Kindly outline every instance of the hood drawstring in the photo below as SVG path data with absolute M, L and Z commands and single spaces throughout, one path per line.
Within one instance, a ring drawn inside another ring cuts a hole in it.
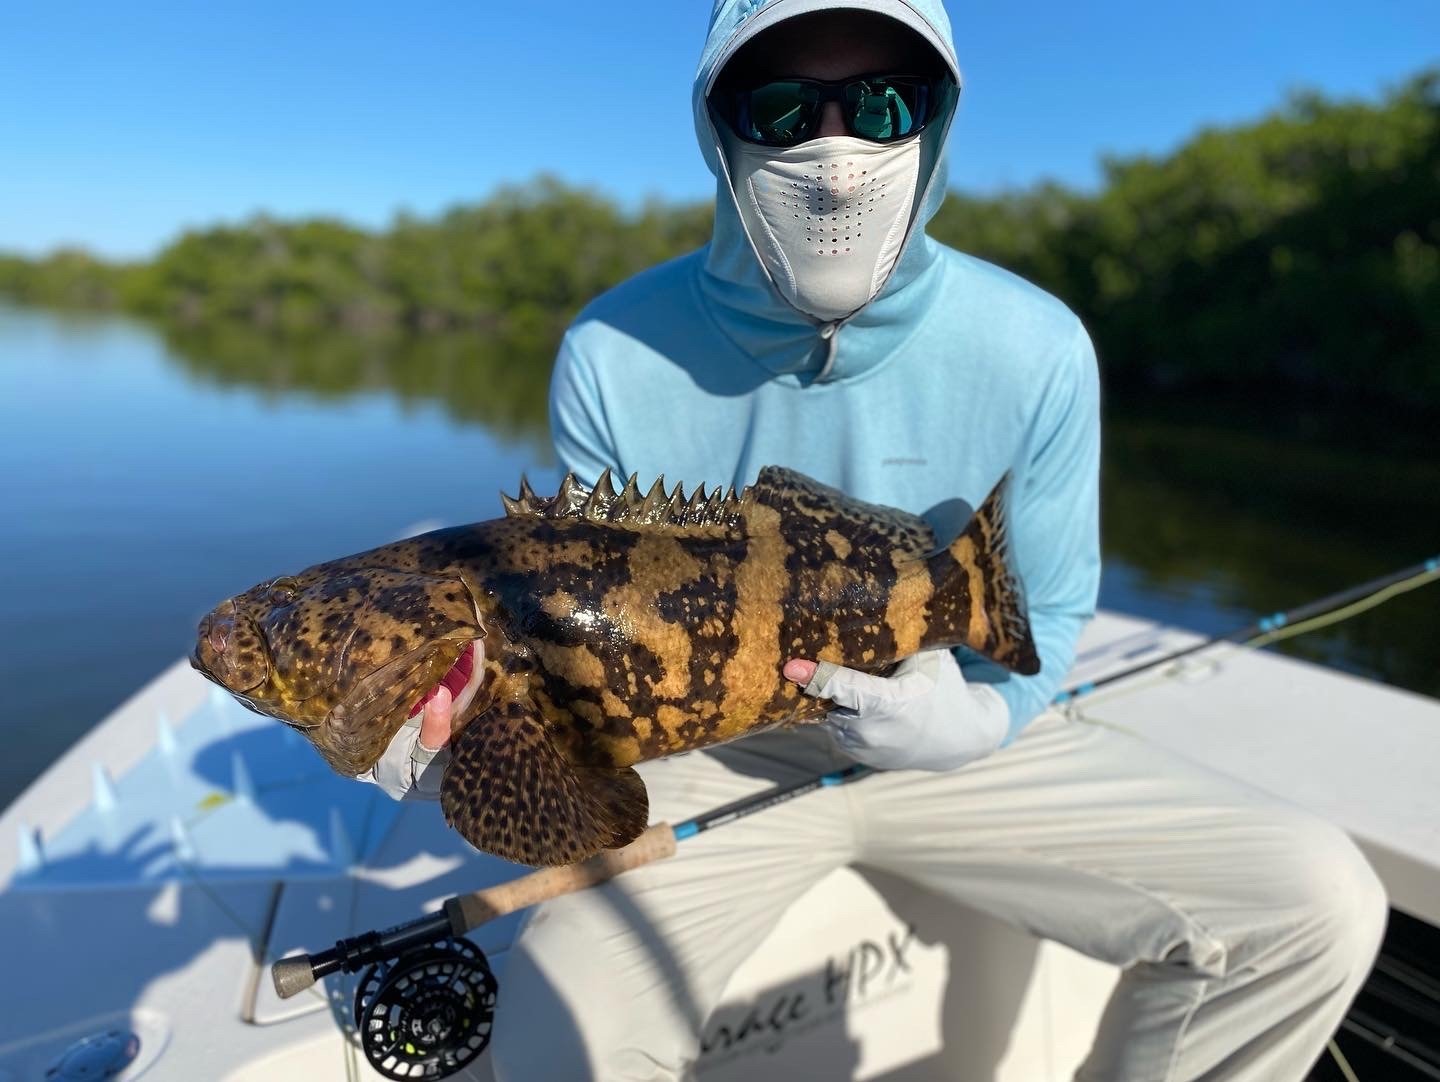
M 836 320 L 822 325 L 819 329 L 819 336 L 826 345 L 826 358 L 822 367 L 815 377 L 815 382 L 824 382 L 828 380 L 834 366 L 837 354 L 838 331 L 844 320 Z

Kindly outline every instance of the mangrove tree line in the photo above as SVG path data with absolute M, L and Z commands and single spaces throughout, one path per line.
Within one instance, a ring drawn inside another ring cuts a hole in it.
M 1439 69 L 1421 74 L 1375 102 L 1334 101 L 1301 94 L 1255 124 L 1200 133 L 1170 155 L 1108 159 L 1099 191 L 1089 193 L 1049 184 L 986 198 L 952 194 L 930 228 L 935 237 L 1013 270 L 1059 295 L 1085 319 L 1096 339 L 1110 387 L 1297 387 L 1325 396 L 1360 394 L 1427 407 L 1440 406 L 1440 73 Z M 158 320 L 172 336 L 214 336 L 217 327 L 244 326 L 248 335 L 357 335 L 450 331 L 480 332 L 543 368 L 561 329 L 587 299 L 639 269 L 704 244 L 709 232 L 710 206 L 652 203 L 628 213 L 604 197 L 544 177 L 428 219 L 402 214 L 384 231 L 368 231 L 335 219 L 278 220 L 266 217 L 184 233 L 148 261 L 118 264 L 68 249 L 37 259 L 0 255 L 0 294 L 36 306 L 124 310 Z

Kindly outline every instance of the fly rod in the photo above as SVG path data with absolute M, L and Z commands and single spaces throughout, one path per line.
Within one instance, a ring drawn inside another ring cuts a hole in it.
M 497 984 L 482 951 L 462 936 L 490 920 L 606 881 L 628 871 L 674 855 L 678 842 L 826 787 L 846 784 L 876 772 L 866 765 L 856 765 L 784 785 L 723 805 L 677 824 L 654 823 L 627 847 L 600 853 L 577 865 L 542 869 L 508 882 L 445 900 L 440 911 L 394 927 L 340 940 L 329 950 L 283 958 L 271 965 L 275 990 L 282 999 L 293 997 L 329 974 L 365 971 L 356 993 L 355 1015 L 362 1045 L 373 1068 L 390 1078 L 407 1078 L 418 1067 L 429 1077 L 445 1077 L 459 1070 L 488 1046 Z M 1105 687 L 1221 644 L 1261 644 L 1354 614 L 1440 578 L 1440 556 L 1326 596 L 1066 690 L 1056 695 L 1055 704 L 1065 704 Z
M 387 929 L 340 940 L 333 948 L 314 954 L 281 958 L 271 968 L 275 990 L 282 1000 L 295 995 L 331 973 L 364 971 L 355 993 L 354 1016 L 361 1046 L 374 1070 L 391 1079 L 442 1078 L 458 1072 L 488 1047 L 498 985 L 482 950 L 462 936 L 487 922 L 545 901 L 602 883 L 624 872 L 674 855 L 678 842 L 822 788 L 841 785 L 872 772 L 870 767 L 857 764 L 785 785 L 727 804 L 677 824 L 655 823 L 622 849 L 605 851 L 573 866 L 545 868 L 506 883 L 447 899 L 439 912 Z
M 273 963 L 272 972 L 276 991 L 281 998 L 289 998 L 333 972 L 350 972 L 395 957 L 398 953 L 448 935 L 460 936 L 484 923 L 543 901 L 606 881 L 620 873 L 674 855 L 677 842 L 803 796 L 818 789 L 840 785 L 872 772 L 869 767 L 855 763 L 843 769 L 780 786 L 711 810 L 677 824 L 655 823 L 626 847 L 600 853 L 576 865 L 543 869 L 512 881 L 448 899 L 437 913 L 382 931 L 373 931 L 337 942 L 334 948 L 311 955 L 291 956 Z
M 578 865 L 541 870 L 508 883 L 447 900 L 441 912 L 385 931 L 374 931 L 340 941 L 328 951 L 280 959 L 271 969 L 278 995 L 287 999 L 333 971 L 351 972 L 442 935 L 462 935 L 488 920 L 553 897 L 605 881 L 626 870 L 672 855 L 677 842 L 825 787 L 851 782 L 872 772 L 870 767 L 854 764 L 843 769 L 772 789 L 709 811 L 673 826 L 657 823 L 625 848 L 601 853 Z M 1412 566 L 1251 623 L 1061 692 L 1054 701 L 1063 704 L 1105 687 L 1223 643 L 1244 643 L 1399 587 L 1413 588 L 1440 577 L 1440 555 Z
M 1354 611 L 1345 615 L 1353 615 L 1400 594 L 1419 587 L 1440 578 L 1440 555 L 1400 570 L 1345 589 L 1285 611 L 1270 614 L 1240 628 L 1208 638 L 1196 643 L 1061 692 L 1054 701 L 1058 706 L 1110 685 L 1200 652 L 1222 643 L 1263 645 L 1263 641 L 1269 641 L 1307 630 L 1303 625 L 1353 605 Z

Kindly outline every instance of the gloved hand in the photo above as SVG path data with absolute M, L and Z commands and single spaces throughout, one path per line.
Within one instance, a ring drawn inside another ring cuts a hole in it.
M 445 767 L 449 759 L 450 722 L 452 703 L 450 691 L 443 686 L 425 704 L 423 715 L 402 725 L 372 769 L 357 779 L 377 784 L 394 799 L 417 799 L 438 800 Z
M 830 663 L 791 660 L 784 666 L 784 676 L 802 685 L 806 694 L 834 701 L 837 706 L 824 721 L 841 747 L 858 762 L 880 769 L 950 770 L 995 752 L 1008 732 L 1010 719 L 1007 702 L 990 686 L 967 684 L 951 651 L 933 649 L 906 658 L 889 678 L 874 676 Z

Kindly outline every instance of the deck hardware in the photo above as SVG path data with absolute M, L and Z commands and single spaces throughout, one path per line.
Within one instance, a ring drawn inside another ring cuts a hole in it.
M 44 1077 L 47 1082 L 74 1082 L 114 1078 L 128 1067 L 138 1055 L 141 1041 L 137 1035 L 127 1030 L 114 1029 L 109 1031 L 88 1036 L 70 1045 L 46 1071 Z

